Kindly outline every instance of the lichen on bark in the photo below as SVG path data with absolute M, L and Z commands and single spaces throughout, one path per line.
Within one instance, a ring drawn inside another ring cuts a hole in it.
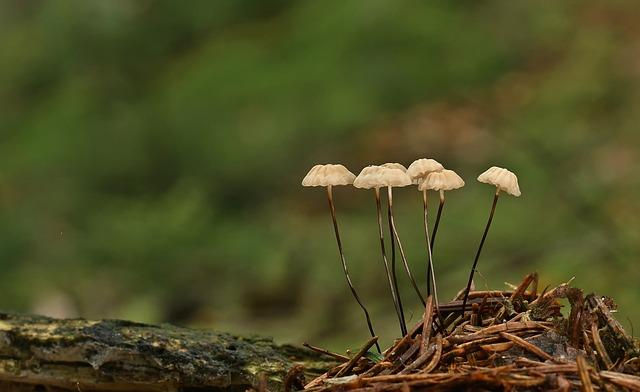
M 36 390 L 38 385 L 62 390 L 139 391 L 184 390 L 211 391 L 222 390 L 244 390 L 263 381 L 276 390 L 280 389 L 287 371 L 296 364 L 302 364 L 310 376 L 318 374 L 336 364 L 305 348 L 277 345 L 270 338 L 236 336 L 232 334 L 182 328 L 169 325 L 152 325 L 120 320 L 91 321 L 82 319 L 56 319 L 40 316 L 0 313 L 0 385 L 20 386 L 26 390 Z

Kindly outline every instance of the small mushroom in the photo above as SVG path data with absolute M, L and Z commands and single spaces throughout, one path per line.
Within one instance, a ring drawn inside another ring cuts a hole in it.
M 354 287 L 349 275 L 340 237 L 338 224 L 336 217 L 332 188 L 334 186 L 354 184 L 355 175 L 342 165 L 326 164 L 328 165 L 315 165 L 302 180 L 302 186 L 321 186 L 327 188 L 327 196 L 336 239 L 345 277 L 352 293 L 365 315 L 369 331 L 372 337 L 376 337 L 372 324 L 369 313 L 361 300 Z M 381 351 L 379 346 L 376 342 L 377 351 Z
M 407 173 L 411 178 L 413 184 L 419 184 L 431 173 L 443 170 L 444 168 L 439 162 L 433 159 L 422 158 L 412 162 L 407 171 Z M 427 295 L 431 295 L 431 289 L 432 283 L 435 287 L 435 278 L 432 277 L 432 247 L 430 243 L 428 232 L 428 215 L 427 194 L 426 190 L 423 190 L 423 213 L 425 233 L 425 238 L 427 246 L 427 254 L 428 258 L 427 263 Z
M 399 292 L 397 284 L 397 280 L 395 274 L 395 246 L 394 242 L 397 242 L 401 255 L 406 273 L 416 293 L 423 304 L 426 304 L 425 300 L 413 277 L 406 258 L 402 244 L 395 225 L 395 220 L 393 210 L 393 187 L 404 187 L 412 184 L 411 178 L 401 169 L 384 167 L 380 174 L 380 180 L 382 185 L 388 187 L 388 213 L 389 227 L 391 236 L 392 254 L 392 275 L 398 296 L 399 298 Z
M 401 300 L 396 290 L 396 284 L 394 284 L 394 275 L 392 275 L 388 262 L 385 249 L 381 207 L 380 188 L 384 185 L 381 178 L 381 172 L 385 170 L 384 166 L 373 166 L 365 167 L 356 178 L 353 183 L 354 187 L 362 189 L 374 189 L 375 193 L 378 229 L 382 256 L 392 298 L 399 322 L 401 332 L 403 337 L 407 334 L 407 330 Z
M 506 169 L 493 166 L 478 177 L 478 181 L 486 184 L 494 185 L 496 189 L 490 214 L 478 249 L 470 273 L 463 300 L 462 309 L 462 314 L 464 314 L 466 304 L 476 268 L 480 255 L 488 233 L 492 221 L 501 190 L 516 197 L 521 195 L 517 177 L 514 173 Z
M 437 291 L 434 267 L 433 264 L 433 249 L 435 240 L 435 236 L 440 220 L 445 200 L 444 192 L 450 190 L 457 189 L 464 186 L 464 181 L 452 170 L 442 169 L 444 170 L 432 172 L 426 175 L 419 184 L 418 189 L 423 192 L 424 226 L 425 237 L 427 244 L 429 260 L 427 274 L 428 280 L 427 282 L 428 296 L 431 292 L 429 282 L 433 285 L 434 298 L 437 304 Z M 440 202 L 432 236 L 429 241 L 427 191 L 432 190 L 439 191 L 440 197 Z
M 429 173 L 436 172 L 440 171 L 444 169 L 443 165 L 437 161 L 433 159 L 422 158 L 417 160 L 416 160 L 411 164 L 407 170 L 407 174 L 411 177 L 413 184 L 419 184 Z

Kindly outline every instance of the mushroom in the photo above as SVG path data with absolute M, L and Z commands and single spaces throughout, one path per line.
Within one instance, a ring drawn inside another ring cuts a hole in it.
M 429 173 L 423 178 L 418 187 L 419 190 L 423 192 L 424 222 L 425 238 L 427 242 L 427 246 L 429 253 L 429 259 L 427 275 L 428 280 L 427 283 L 428 295 L 431 292 L 429 282 L 433 285 L 434 298 L 437 304 L 437 292 L 435 274 L 433 264 L 433 248 L 436 234 L 445 200 L 444 193 L 446 191 L 460 188 L 464 185 L 464 181 L 452 170 L 442 169 L 444 170 Z M 431 239 L 429 241 L 427 194 L 427 190 L 432 190 L 439 191 L 440 197 L 440 201 L 436 221 Z
M 462 309 L 462 314 L 464 314 L 465 308 L 476 267 L 493 218 L 501 190 L 518 198 L 521 194 L 517 177 L 513 172 L 503 168 L 493 166 L 478 177 L 478 181 L 484 183 L 496 186 L 496 190 L 490 214 L 478 249 L 470 273 L 463 300 Z
M 397 242 L 401 255 L 406 273 L 413 287 L 424 306 L 426 302 L 411 273 L 395 224 L 393 209 L 393 198 L 392 187 L 404 187 L 412 184 L 411 178 L 402 169 L 394 168 L 389 168 L 389 166 L 398 164 L 386 164 L 381 166 L 385 169 L 380 172 L 380 180 L 382 185 L 388 187 L 388 213 L 389 227 L 391 236 L 392 254 L 392 275 L 398 298 L 400 297 L 395 272 L 395 246 L 394 241 Z
M 352 293 L 365 315 L 369 331 L 372 337 L 376 337 L 372 324 L 369 313 L 357 293 L 350 278 L 342 247 L 333 199 L 332 187 L 335 186 L 354 184 L 355 175 L 342 165 L 329 164 L 325 165 L 315 165 L 302 180 L 302 186 L 319 186 L 326 187 L 329 207 L 331 215 L 336 239 L 345 277 Z M 379 345 L 375 342 L 378 352 L 381 352 Z
M 380 188 L 384 185 L 381 179 L 381 172 L 385 170 L 385 167 L 372 165 L 364 168 L 356 178 L 353 183 L 354 187 L 362 189 L 374 189 L 376 202 L 377 220 L 382 257 L 395 309 L 399 322 L 402 336 L 407 335 L 407 330 L 401 300 L 396 290 L 396 286 L 388 263 L 385 248 L 382 218 L 380 192 Z
M 414 161 L 407 170 L 407 174 L 411 177 L 413 184 L 419 184 L 431 173 L 441 171 L 445 168 L 440 163 L 433 159 L 422 158 Z M 428 233 L 428 217 L 427 190 L 423 190 L 423 202 L 425 237 L 427 245 L 427 254 L 428 258 L 427 263 L 427 295 L 431 295 L 431 284 L 435 285 L 435 278 L 432 279 L 432 250 Z
M 433 159 L 422 158 L 414 161 L 409 167 L 406 171 L 411 178 L 413 184 L 419 184 L 421 180 L 425 178 L 429 173 L 440 171 L 445 168 L 437 161 Z

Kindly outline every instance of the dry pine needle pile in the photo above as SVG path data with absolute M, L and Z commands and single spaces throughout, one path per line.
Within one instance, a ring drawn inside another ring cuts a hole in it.
M 462 305 L 460 296 L 450 303 L 440 305 L 440 318 L 436 313 L 432 297 L 428 298 L 423 319 L 378 358 L 368 352 L 378 338 L 372 338 L 355 354 L 349 358 L 338 354 L 324 353 L 343 359 L 343 363 L 307 384 L 304 390 L 318 392 L 349 391 L 439 391 L 475 390 L 533 391 L 546 390 L 569 391 L 640 391 L 640 349 L 611 314 L 615 307 L 611 300 L 590 294 L 585 297 L 582 291 L 565 283 L 547 292 L 537 293 L 537 274 L 530 274 L 512 291 L 471 291 L 464 316 L 459 315 Z M 562 317 L 560 299 L 568 300 L 571 310 L 568 318 Z M 294 378 L 299 378 L 301 369 L 293 369 L 287 377 L 289 390 Z

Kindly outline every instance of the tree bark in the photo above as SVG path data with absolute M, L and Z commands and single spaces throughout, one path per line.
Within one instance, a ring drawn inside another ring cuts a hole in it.
M 284 345 L 277 345 L 269 338 L 235 336 L 231 334 L 182 328 L 169 325 L 158 326 L 119 320 L 54 319 L 41 316 L 0 313 L 0 390 L 33 391 L 149 391 L 244 391 L 262 384 L 271 390 L 281 390 L 287 373 L 294 365 L 302 365 L 308 377 L 313 377 L 336 365 L 331 358 L 326 358 L 308 349 Z

